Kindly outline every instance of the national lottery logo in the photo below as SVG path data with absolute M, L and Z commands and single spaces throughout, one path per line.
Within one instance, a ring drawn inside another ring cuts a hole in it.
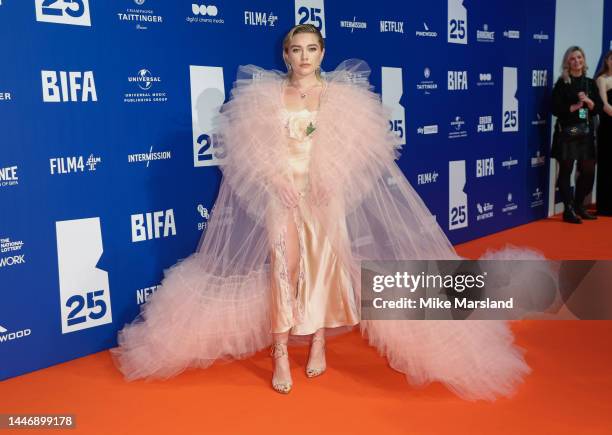
M 252 11 L 244 10 L 244 24 L 247 25 L 254 26 L 275 27 L 276 23 L 278 20 L 278 16 L 272 12 L 268 12 Z
M 403 73 L 401 68 L 381 66 L 382 90 L 382 103 L 392 109 L 391 118 L 389 121 L 390 130 L 400 138 L 400 144 L 406 144 L 405 119 L 405 108 L 401 105 L 400 101 L 403 94 L 403 84 L 402 77 Z
M 312 24 L 319 30 L 324 38 L 326 37 L 325 12 L 323 0 L 295 0 L 294 6 L 295 16 L 295 24 Z
M 19 184 L 18 167 L 17 165 L 13 165 L 15 166 L 0 167 L 0 188 L 16 186 Z
M 89 0 L 35 0 L 36 21 L 59 24 L 86 26 L 91 26 Z
M 468 45 L 468 23 L 467 10 L 463 4 L 463 0 L 448 0 L 447 9 L 448 9 L 447 34 L 447 43 Z
M 41 70 L 42 94 L 43 102 L 47 103 L 84 102 L 96 102 L 98 101 L 93 71 L 65 71 Z
M 22 240 L 13 240 L 9 237 L 0 237 L 0 269 L 20 265 L 26 263 L 26 259 L 25 254 L 21 253 L 24 243 Z
M 158 211 L 134 214 L 131 215 L 131 238 L 133 243 L 155 239 L 164 238 L 176 235 L 176 226 L 173 209 L 167 209 Z

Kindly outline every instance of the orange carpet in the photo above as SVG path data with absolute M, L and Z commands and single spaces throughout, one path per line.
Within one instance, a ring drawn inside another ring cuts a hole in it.
M 355 332 L 328 341 L 328 371 L 320 378 L 308 379 L 303 372 L 307 356 L 307 348 L 290 348 L 294 389 L 288 396 L 275 393 L 270 386 L 272 362 L 266 350 L 251 359 L 215 366 L 205 370 L 191 370 L 165 382 L 125 382 L 106 351 L 11 379 L 0 383 L 0 413 L 35 414 L 67 413 L 75 415 L 77 428 L 69 433 L 98 434 L 276 434 L 281 433 L 304 434 L 320 433 L 383 434 L 612 434 L 612 321 L 523 321 L 513 323 L 518 345 L 527 349 L 526 360 L 533 370 L 513 399 L 499 399 L 494 403 L 462 401 L 437 382 L 419 390 L 409 386 L 402 375 L 388 367 L 385 360 Z M 556 217 L 509 230 L 458 246 L 459 254 L 475 257 L 490 247 L 500 247 L 507 243 L 535 247 L 552 259 L 612 257 L 612 218 L 604 218 L 581 225 L 564 224 Z M 64 431 L 20 430 L 18 433 L 56 433 Z

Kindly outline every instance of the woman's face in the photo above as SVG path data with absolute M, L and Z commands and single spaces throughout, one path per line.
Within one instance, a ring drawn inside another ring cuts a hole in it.
M 584 58 L 581 52 L 577 50 L 573 52 L 572 52 L 568 59 L 568 64 L 571 71 L 576 72 L 582 72 L 584 65 Z
M 314 74 L 316 69 L 320 66 L 325 51 L 320 48 L 317 35 L 310 33 L 298 33 L 292 37 L 286 53 L 286 60 L 291 66 L 293 73 L 299 76 L 307 76 L 310 74 Z

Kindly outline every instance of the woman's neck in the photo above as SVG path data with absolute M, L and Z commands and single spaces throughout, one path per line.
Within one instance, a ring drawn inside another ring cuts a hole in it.
M 303 77 L 297 77 L 293 75 L 289 79 L 289 83 L 294 87 L 300 89 L 304 89 L 315 86 L 321 82 L 315 75 L 311 75 Z
M 578 78 L 582 76 L 583 75 L 583 71 L 581 70 L 570 70 L 570 75 L 573 77 Z

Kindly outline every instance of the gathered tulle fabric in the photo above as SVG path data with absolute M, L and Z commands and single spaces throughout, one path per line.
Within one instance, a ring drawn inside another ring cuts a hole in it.
M 274 180 L 281 176 L 290 181 L 282 93 L 286 78 L 283 72 L 241 65 L 228 102 L 224 104 L 214 122 L 213 142 L 223 175 L 219 194 L 196 252 L 164 271 L 165 278 L 134 321 L 118 333 L 118 346 L 110 352 L 127 380 L 172 377 L 188 368 L 206 367 L 216 361 L 245 358 L 272 344 L 270 321 L 270 252 L 290 212 L 276 197 Z M 312 194 L 307 197 L 310 212 L 319 223 L 351 280 L 354 303 L 359 309 L 361 284 L 360 265 L 363 260 L 460 259 L 450 242 L 394 161 L 400 156 L 400 142 L 388 128 L 389 113 L 368 81 L 370 70 L 365 62 L 351 58 L 324 75 L 324 88 L 316 118 L 309 169 Z M 510 396 L 530 369 L 520 348 L 513 343 L 513 335 L 506 321 L 360 320 L 359 330 L 395 370 L 401 371 L 414 386 L 440 381 L 462 398 L 492 400 L 499 396 Z M 489 258 L 544 258 L 531 250 L 509 249 L 489 254 Z M 314 198 L 321 189 L 330 192 L 330 202 L 319 205 Z M 328 336 L 353 330 L 352 326 L 325 329 Z M 303 337 L 290 335 L 290 344 L 304 344 Z

